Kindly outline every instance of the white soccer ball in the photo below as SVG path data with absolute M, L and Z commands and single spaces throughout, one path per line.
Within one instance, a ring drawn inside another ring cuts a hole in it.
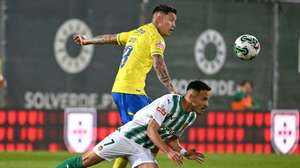
M 233 48 L 235 53 L 237 57 L 243 60 L 251 60 L 253 59 L 259 54 L 260 50 L 260 44 L 258 40 L 255 36 L 247 34 L 245 34 L 240 36 L 236 39 L 236 40 Z

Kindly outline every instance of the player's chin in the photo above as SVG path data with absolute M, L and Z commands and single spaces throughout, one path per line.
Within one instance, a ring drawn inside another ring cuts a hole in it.
M 165 37 L 170 36 L 172 33 L 172 31 L 168 30 L 170 31 L 166 31 L 164 34 Z
M 198 115 L 199 113 L 200 115 L 205 113 L 206 110 L 204 109 L 199 109 L 196 111 Z
M 169 36 L 174 33 L 173 32 L 171 29 L 168 33 L 168 37 Z

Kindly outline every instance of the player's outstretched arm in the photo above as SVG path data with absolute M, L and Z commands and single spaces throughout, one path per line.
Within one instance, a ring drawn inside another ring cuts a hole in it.
M 81 45 L 98 44 L 116 44 L 116 45 L 118 44 L 117 39 L 117 34 L 106 34 L 97 36 L 89 39 L 84 36 L 78 34 L 74 34 L 76 35 L 73 35 L 73 40 L 76 44 Z
M 156 72 L 158 78 L 163 85 L 167 88 L 170 93 L 176 93 L 176 91 L 172 83 L 167 67 L 165 62 L 162 56 L 158 54 L 154 54 L 153 57 L 153 62 L 154 60 L 153 66 Z
M 183 161 L 183 158 L 179 153 L 175 151 L 162 140 L 158 132 L 159 127 L 160 127 L 158 123 L 153 119 L 150 119 L 149 123 L 148 124 L 147 130 L 147 134 L 151 141 L 162 151 L 168 155 L 169 159 L 170 159 L 176 163 L 177 165 L 181 165 L 183 164 L 182 159 Z

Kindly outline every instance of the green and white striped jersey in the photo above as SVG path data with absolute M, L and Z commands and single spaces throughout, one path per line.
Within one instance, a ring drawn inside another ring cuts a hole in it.
M 146 148 L 151 149 L 155 147 L 155 146 L 148 137 L 146 132 L 149 120 L 152 118 L 156 120 L 156 121 L 160 126 L 159 131 L 160 137 L 164 140 L 168 139 L 174 136 L 181 136 L 185 128 L 193 124 L 197 116 L 196 112 L 187 112 L 183 111 L 182 102 L 185 97 L 175 94 L 167 94 L 157 99 L 150 104 L 138 111 L 134 116 L 133 120 L 127 123 L 120 128 L 120 132 L 124 134 L 128 139 L 130 139 Z

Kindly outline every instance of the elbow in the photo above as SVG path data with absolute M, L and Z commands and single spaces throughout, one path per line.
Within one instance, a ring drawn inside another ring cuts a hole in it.
M 159 71 L 159 66 L 157 64 L 153 64 L 153 67 L 157 74 Z
M 148 126 L 148 127 L 146 131 L 147 136 L 152 140 L 153 140 L 155 136 L 155 132 L 154 128 Z
M 148 127 L 146 131 L 147 136 L 151 139 L 151 138 L 153 134 L 151 128 Z

